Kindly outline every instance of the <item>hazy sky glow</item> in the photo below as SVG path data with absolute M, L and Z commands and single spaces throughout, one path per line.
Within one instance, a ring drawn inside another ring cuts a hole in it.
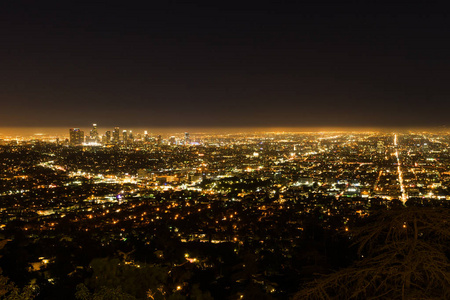
M 304 2 L 300 5 L 277 1 L 262 1 L 256 6 L 211 3 L 207 5 L 163 0 L 145 7 L 109 4 L 100 6 L 92 3 L 70 5 L 61 1 L 45 6 L 37 1 L 25 4 L 13 1 L 0 4 L 0 34 L 3 42 L 0 51 L 1 76 L 0 102 L 0 126 L 53 126 L 86 127 L 95 122 L 104 126 L 141 127 L 231 127 L 240 126 L 259 127 L 317 127 L 352 126 L 379 127 L 440 126 L 448 124 L 450 65 L 448 56 L 450 43 L 450 22 L 443 8 L 420 2 L 391 2 L 387 5 L 371 5 L 354 2 L 318 1 Z

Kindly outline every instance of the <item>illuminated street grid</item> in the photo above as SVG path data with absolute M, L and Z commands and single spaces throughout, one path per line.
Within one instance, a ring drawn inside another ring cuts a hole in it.
M 236 255 L 245 248 L 257 253 L 268 253 L 286 261 L 288 266 L 301 240 L 309 236 L 304 231 L 308 224 L 317 224 L 326 230 L 346 233 L 357 220 L 366 217 L 375 207 L 401 205 L 408 201 L 415 201 L 421 205 L 431 202 L 438 206 L 448 206 L 450 174 L 449 135 L 429 133 L 384 133 L 374 132 L 360 133 L 338 132 L 308 133 L 198 134 L 181 133 L 168 136 L 153 135 L 148 133 L 103 136 L 94 130 L 86 137 L 73 141 L 73 137 L 50 141 L 37 139 L 29 140 L 2 139 L 0 149 L 0 228 L 4 230 L 21 229 L 32 239 L 41 236 L 62 238 L 58 233 L 66 237 L 72 232 L 84 232 L 104 247 L 139 241 L 158 257 L 166 259 L 170 250 L 156 246 L 154 240 L 164 235 L 176 240 L 183 260 L 203 269 L 216 268 L 222 263 L 211 261 L 209 255 L 189 253 L 189 243 L 218 244 L 230 244 Z M 290 291 L 280 283 L 278 288 L 265 284 L 264 288 L 282 298 Z M 37 265 L 36 273 L 51 257 L 44 253 L 31 264 Z M 73 268 L 82 268 L 74 261 Z M 129 259 L 130 266 L 138 265 Z

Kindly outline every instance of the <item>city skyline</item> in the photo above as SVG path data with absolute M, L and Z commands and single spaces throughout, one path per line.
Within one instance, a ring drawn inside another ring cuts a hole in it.
M 0 1 L 0 230 L 0 299 L 69 300 L 121 299 L 134 300 L 290 299 L 295 300 L 338 299 L 450 299 L 450 125 L 448 114 L 450 107 L 450 19 L 445 6 L 423 1 L 333 1 L 329 0 L 234 2 L 170 1 L 125 2 L 69 1 Z
M 161 298 L 192 299 L 198 295 L 206 299 L 317 299 L 318 294 L 329 296 L 338 294 L 350 298 L 354 291 L 346 284 L 336 286 L 328 283 L 325 292 L 317 281 L 340 277 L 357 286 L 361 298 L 383 297 L 389 292 L 394 300 L 404 295 L 447 299 L 450 294 L 448 285 L 440 280 L 450 266 L 446 253 L 449 242 L 448 225 L 450 201 L 450 134 L 423 132 L 312 132 L 304 133 L 276 132 L 223 134 L 183 132 L 177 136 L 143 135 L 118 127 L 103 132 L 96 122 L 86 129 L 66 128 L 71 138 L 51 140 L 41 136 L 30 139 L 0 139 L 0 226 L 2 237 L 0 248 L 0 280 L 12 282 L 3 293 L 27 295 L 24 299 L 88 299 L 101 298 L 136 299 Z M 357 252 L 356 243 L 365 246 L 368 236 L 376 243 L 370 252 Z M 406 289 L 407 279 L 398 279 L 404 272 L 419 280 Z M 423 267 L 411 269 L 412 261 L 424 261 Z M 374 259 L 381 261 L 375 265 L 380 276 L 373 278 Z M 438 275 L 428 276 L 431 265 Z M 320 280 L 317 274 L 328 274 Z M 372 288 L 365 283 L 373 280 Z
M 424 127 L 364 127 L 360 126 L 354 127 L 139 127 L 117 126 L 99 126 L 98 131 L 100 135 L 104 135 L 107 131 L 113 131 L 116 127 L 139 134 L 143 134 L 147 131 L 152 136 L 160 134 L 164 136 L 178 135 L 182 135 L 186 132 L 193 134 L 215 134 L 219 135 L 240 134 L 269 134 L 273 133 L 278 134 L 291 133 L 295 134 L 308 133 L 350 133 L 367 133 L 371 132 L 396 134 L 395 133 L 421 132 L 428 133 L 447 133 L 450 131 L 446 126 Z M 69 138 L 69 128 L 77 128 L 83 131 L 87 137 L 91 128 L 88 124 L 83 126 L 65 127 L 67 126 L 51 127 L 0 127 L 0 138 L 15 139 L 19 138 L 23 139 L 58 138 Z

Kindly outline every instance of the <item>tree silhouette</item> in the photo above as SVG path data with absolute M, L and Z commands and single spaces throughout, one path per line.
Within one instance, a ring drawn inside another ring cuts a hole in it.
M 76 298 L 80 300 L 136 300 L 136 298 L 122 291 L 121 287 L 102 287 L 95 293 L 91 294 L 88 289 L 84 284 L 80 284 L 77 286 L 77 290 L 75 294 Z
M 93 271 L 92 277 L 88 281 L 88 286 L 94 289 L 95 292 L 99 292 L 103 288 L 116 288 L 120 287 L 124 292 L 137 298 L 144 298 L 149 289 L 157 291 L 160 286 L 166 284 L 168 271 L 166 268 L 162 267 L 146 265 L 139 266 L 129 265 L 125 264 L 118 259 L 109 259 L 97 258 L 92 261 L 90 265 Z
M 450 214 L 448 209 L 419 208 L 413 207 L 379 212 L 364 226 L 352 232 L 359 247 L 358 252 L 360 259 L 352 266 L 318 279 L 308 285 L 296 295 L 293 299 L 450 299 L 450 264 L 447 254 L 450 249 Z
M 14 283 L 10 281 L 8 277 L 2 275 L 2 271 L 0 267 L 0 299 L 11 300 L 30 300 L 34 298 L 34 291 L 36 287 L 31 285 L 27 285 L 22 289 L 18 288 Z M 0 250 L 3 249 L 6 244 L 12 240 L 6 239 L 0 241 Z

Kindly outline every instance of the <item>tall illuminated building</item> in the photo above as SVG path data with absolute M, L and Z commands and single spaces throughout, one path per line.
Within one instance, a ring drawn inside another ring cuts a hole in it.
M 83 131 L 78 128 L 71 128 L 69 131 L 70 144 L 73 145 L 81 145 L 84 141 L 84 131 Z
M 122 135 L 122 139 L 124 144 L 127 144 L 128 140 L 128 135 L 127 130 L 123 130 Z
M 187 132 L 185 132 L 185 142 L 184 140 L 185 144 L 185 145 L 189 145 L 191 141 L 190 138 L 190 134 Z
M 93 124 L 93 127 L 91 131 L 90 132 L 90 137 L 91 141 L 98 142 L 99 138 L 98 132 L 97 129 L 97 124 Z
M 120 141 L 120 132 L 119 127 L 115 127 L 113 131 L 113 143 L 118 144 Z
M 105 134 L 105 139 L 104 143 L 107 144 L 105 143 L 110 143 L 111 141 L 111 131 L 106 131 Z
M 134 136 L 131 130 L 130 130 L 127 141 L 129 144 L 133 144 L 134 142 Z

